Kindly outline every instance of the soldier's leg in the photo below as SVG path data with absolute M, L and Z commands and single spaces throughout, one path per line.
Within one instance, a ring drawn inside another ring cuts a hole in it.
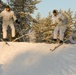
M 59 29 L 58 25 L 54 30 L 54 39 L 57 39 Z
M 12 33 L 12 37 L 15 37 L 15 28 L 14 24 L 10 24 L 11 29 Z
M 3 39 L 7 39 L 7 29 L 8 25 L 4 23 L 3 23 L 2 27 L 3 35 Z
M 66 29 L 66 27 L 65 26 L 61 26 L 60 29 L 60 42 L 63 42 L 64 36 Z

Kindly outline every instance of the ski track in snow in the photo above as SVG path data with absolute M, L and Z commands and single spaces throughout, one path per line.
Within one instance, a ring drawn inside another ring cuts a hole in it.
M 54 51 L 52 51 L 54 52 L 50 51 L 50 47 L 52 49 L 58 44 L 53 44 L 37 43 L 22 43 L 24 42 L 17 43 L 19 42 L 12 43 L 14 42 L 9 42 L 10 46 L 9 46 L 2 42 L 0 42 L 0 75 L 76 75 L 76 44 L 64 44 L 58 48 Z

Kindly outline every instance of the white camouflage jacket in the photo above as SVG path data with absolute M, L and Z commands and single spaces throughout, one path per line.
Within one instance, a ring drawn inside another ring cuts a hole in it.
M 15 15 L 14 16 L 14 12 L 12 11 L 7 12 L 6 9 L 4 10 L 0 13 L 0 17 L 2 17 L 4 23 L 5 22 L 12 22 L 16 20 L 17 19 Z

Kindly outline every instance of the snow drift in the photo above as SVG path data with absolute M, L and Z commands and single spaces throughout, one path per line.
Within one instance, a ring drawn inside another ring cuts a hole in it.
M 22 43 L 24 42 L 18 43 L 19 42 L 14 43 L 9 42 L 10 46 L 6 45 L 5 43 L 1 42 L 0 45 L 0 75 L 76 75 L 76 44 L 71 44 L 73 45 L 69 44 L 64 44 L 54 51 L 55 52 L 50 51 L 50 47 L 52 49 L 58 44 L 53 44 L 37 43 Z

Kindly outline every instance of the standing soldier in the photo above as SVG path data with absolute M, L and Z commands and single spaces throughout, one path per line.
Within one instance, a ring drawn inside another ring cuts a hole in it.
M 0 17 L 2 17 L 3 22 L 2 26 L 3 36 L 3 40 L 6 41 L 8 40 L 7 35 L 7 29 L 8 25 L 9 25 L 12 31 L 12 39 L 15 39 L 15 29 L 14 22 L 19 23 L 15 15 L 14 16 L 14 12 L 10 10 L 10 6 L 7 5 L 5 9 L 0 13 Z
M 54 39 L 53 39 L 55 43 L 57 40 L 58 34 L 59 32 L 60 38 L 59 36 L 60 42 L 58 43 L 63 43 L 64 35 L 64 34 L 66 30 L 66 21 L 65 17 L 56 10 L 53 10 L 54 20 L 53 21 L 53 25 L 57 25 L 56 26 L 54 30 Z

